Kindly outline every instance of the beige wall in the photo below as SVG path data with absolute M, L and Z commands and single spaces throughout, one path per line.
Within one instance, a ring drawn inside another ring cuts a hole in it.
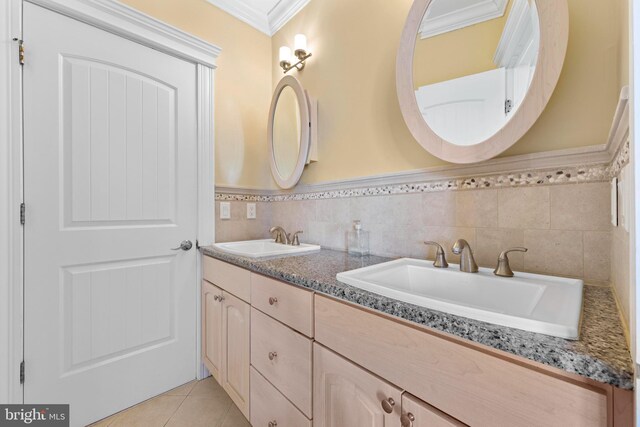
M 421 148 L 408 131 L 400 113 L 395 92 L 395 57 L 400 35 L 412 0 L 383 1 L 379 0 L 313 0 L 283 28 L 272 39 L 202 0 L 123 0 L 128 4 L 146 13 L 222 47 L 223 51 L 216 74 L 216 185 L 274 188 L 269 169 L 266 130 L 268 110 L 272 90 L 283 74 L 278 65 L 278 46 L 292 44 L 294 35 L 299 32 L 307 34 L 313 55 L 304 71 L 293 73 L 319 101 L 319 147 L 320 161 L 309 166 L 303 176 L 303 182 L 309 183 L 417 169 L 445 164 Z M 510 155 L 600 144 L 605 142 L 620 87 L 628 81 L 626 66 L 617 64 L 628 64 L 624 34 L 626 27 L 624 7 L 611 7 L 611 3 L 592 0 L 568 0 L 570 8 L 570 40 L 565 67 L 555 93 L 540 119 L 522 140 L 503 155 Z
M 418 37 L 414 53 L 414 85 L 416 89 L 422 86 L 454 79 L 495 69 L 494 56 L 513 2 L 512 1 L 502 18 L 493 19 L 454 31 L 423 39 Z
M 416 169 L 443 164 L 420 147 L 408 131 L 399 110 L 395 88 L 395 58 L 401 32 L 412 0 L 314 0 L 273 37 L 272 50 L 274 86 L 282 74 L 277 62 L 278 46 L 292 45 L 294 35 L 299 32 L 307 34 L 313 55 L 304 71 L 293 73 L 319 101 L 319 162 L 307 167 L 302 181 L 308 183 Z M 621 77 L 618 65 L 620 53 L 620 9 L 600 0 L 568 0 L 570 11 L 570 37 L 566 61 L 556 92 L 537 123 L 506 155 L 520 154 L 585 146 L 605 143 L 619 93 Z
M 122 0 L 127 4 L 141 11 L 214 44 L 222 48 L 215 77 L 216 185 L 256 186 L 270 186 L 272 181 L 267 160 L 267 119 L 272 89 L 271 38 L 203 0 Z

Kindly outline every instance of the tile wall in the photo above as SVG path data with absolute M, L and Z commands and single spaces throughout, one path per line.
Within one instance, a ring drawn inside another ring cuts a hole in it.
M 510 255 L 513 270 L 582 278 L 588 283 L 605 285 L 610 282 L 612 229 L 610 222 L 610 185 L 606 182 L 593 182 L 509 188 L 466 190 L 308 200 L 257 202 L 257 220 L 246 220 L 246 201 L 232 201 L 232 219 L 219 220 L 219 202 L 216 202 L 216 240 L 220 242 L 269 237 L 268 228 L 273 225 L 281 225 L 288 231 L 304 230 L 300 241 L 319 244 L 326 248 L 346 250 L 346 233 L 355 219 L 361 220 L 364 228 L 371 232 L 371 253 L 398 258 L 404 256 L 433 259 L 436 251 L 423 245 L 423 240 L 436 240 L 446 247 L 448 262 L 457 262 L 458 258 L 449 250 L 457 238 L 469 240 L 479 266 L 494 267 L 498 256 L 502 250 L 515 246 L 524 246 L 530 250 L 525 254 L 515 253 Z

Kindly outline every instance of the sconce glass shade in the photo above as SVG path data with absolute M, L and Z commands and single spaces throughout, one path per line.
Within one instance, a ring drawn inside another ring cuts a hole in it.
M 286 46 L 281 46 L 279 50 L 279 61 L 281 65 L 285 64 L 290 65 L 291 61 L 292 54 L 290 48 Z
M 296 34 L 294 40 L 294 47 L 296 56 L 299 57 L 306 55 L 307 49 L 307 40 L 305 35 L 303 34 Z

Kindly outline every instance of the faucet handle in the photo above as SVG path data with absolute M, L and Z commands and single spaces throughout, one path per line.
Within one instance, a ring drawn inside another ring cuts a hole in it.
M 291 245 L 295 246 L 299 246 L 300 244 L 298 235 L 301 234 L 303 234 L 303 231 L 295 231 L 297 232 L 293 233 L 293 236 L 291 240 Z
M 508 253 L 513 252 L 527 252 L 529 249 L 522 247 L 515 247 L 504 251 L 499 254 L 498 263 L 494 272 L 495 275 L 503 277 L 513 277 L 514 275 L 509 263 Z
M 280 244 L 284 243 L 287 239 L 286 233 L 284 231 L 281 226 L 275 226 L 268 229 L 271 234 L 275 233 L 275 243 L 280 243 Z
M 429 245 L 435 246 L 437 249 L 435 262 L 433 263 L 434 267 L 441 268 L 447 268 L 448 264 L 446 260 L 445 253 L 443 248 L 439 243 L 432 241 L 425 241 L 424 244 Z

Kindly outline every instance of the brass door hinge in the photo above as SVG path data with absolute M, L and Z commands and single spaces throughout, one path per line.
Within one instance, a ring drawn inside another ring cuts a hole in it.
M 24 65 L 25 61 L 25 55 L 24 44 L 22 40 L 19 40 L 19 49 L 18 47 L 19 53 L 19 61 L 20 65 Z

